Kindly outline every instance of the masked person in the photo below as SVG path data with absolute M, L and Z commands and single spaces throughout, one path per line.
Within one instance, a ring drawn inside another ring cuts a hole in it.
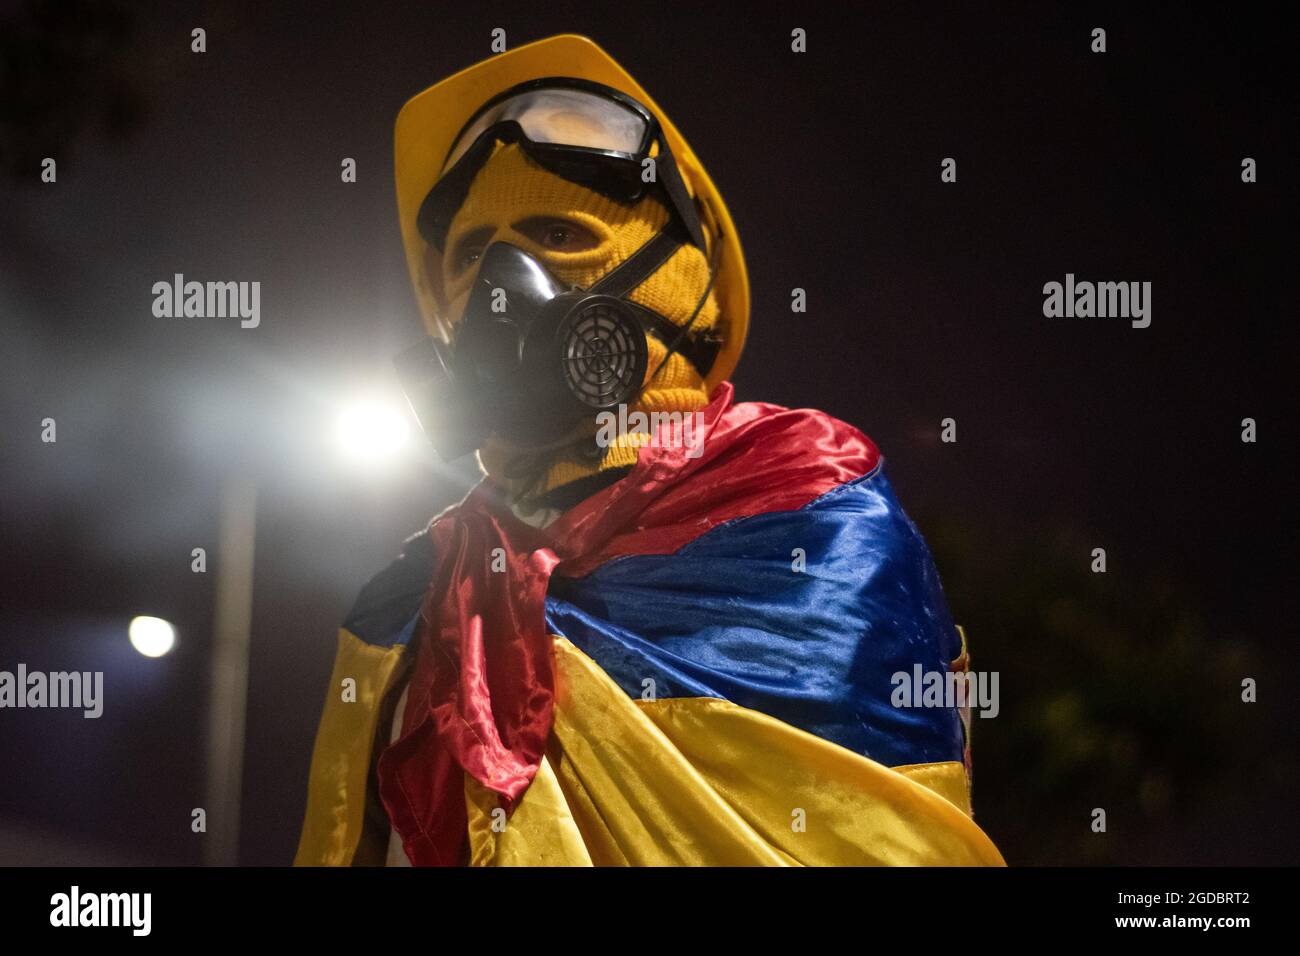
M 399 373 L 423 428 L 445 459 L 477 450 L 485 479 L 406 544 L 404 554 L 365 587 L 344 624 L 313 758 L 298 864 L 647 865 L 1002 864 L 997 850 L 970 817 L 968 712 L 938 696 L 922 707 L 899 684 L 923 673 L 951 687 L 968 666 L 962 634 L 951 622 L 926 545 L 898 505 L 876 448 L 861 432 L 820 412 L 734 401 L 729 377 L 744 345 L 750 303 L 744 261 L 729 213 L 693 151 L 641 87 L 589 39 L 561 35 L 504 53 L 453 76 L 406 103 L 397 120 L 396 163 L 400 219 L 414 286 L 433 340 L 399 358 Z

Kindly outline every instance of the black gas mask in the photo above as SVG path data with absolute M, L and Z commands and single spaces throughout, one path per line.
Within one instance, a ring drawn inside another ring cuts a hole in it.
M 602 84 L 568 77 L 551 77 L 525 82 L 490 99 L 466 122 L 444 161 L 443 170 L 416 216 L 419 232 L 434 248 L 443 249 L 448 229 L 474 178 L 498 143 L 516 143 L 532 161 L 555 174 L 629 206 L 652 190 L 671 212 L 667 227 L 587 290 L 565 286 L 524 250 L 505 242 L 492 243 L 483 254 L 469 299 L 451 344 L 431 339 L 397 356 L 398 375 L 416 416 L 442 458 L 449 461 L 480 447 L 491 432 L 532 449 L 563 441 L 584 420 L 634 401 L 647 378 L 647 333 L 666 343 L 668 356 L 682 353 L 705 378 L 722 343 L 711 331 L 693 336 L 690 330 L 714 283 L 719 245 L 715 227 L 709 282 L 684 327 L 626 298 L 686 242 L 706 251 L 704 228 L 658 120 L 634 98 Z
M 655 374 L 672 353 L 683 354 L 705 378 L 721 345 L 713 333 L 689 334 L 712 285 L 717 261 L 710 263 L 710 280 L 687 324 L 681 326 L 625 297 L 675 254 L 687 237 L 677 220 L 671 222 L 629 258 L 585 290 L 563 284 L 533 257 L 507 241 L 494 242 L 485 250 L 452 344 L 432 339 L 400 354 L 395 361 L 402 386 L 421 426 L 445 462 L 479 448 L 491 432 L 521 446 L 537 448 L 564 441 L 581 422 L 635 401 L 646 379 L 648 361 L 647 334 L 657 336 L 668 349 Z

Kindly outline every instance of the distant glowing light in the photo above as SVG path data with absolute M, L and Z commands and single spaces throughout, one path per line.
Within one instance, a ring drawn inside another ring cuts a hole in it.
M 128 632 L 130 643 L 139 653 L 147 657 L 154 658 L 163 656 L 172 650 L 175 644 L 175 629 L 167 620 L 151 616 L 137 616 L 130 621 Z
M 402 449 L 409 437 L 409 425 L 403 410 L 392 404 L 379 401 L 358 401 L 346 407 L 338 417 L 337 436 L 340 447 L 349 457 L 368 462 L 389 458 Z

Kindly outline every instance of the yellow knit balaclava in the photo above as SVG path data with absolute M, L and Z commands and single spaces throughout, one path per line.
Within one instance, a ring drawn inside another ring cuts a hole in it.
M 585 289 L 633 254 L 666 225 L 670 213 L 660 201 L 649 194 L 630 207 L 552 174 L 531 161 L 516 143 L 499 145 L 472 183 L 464 203 L 449 227 L 443 249 L 455 250 L 461 238 L 478 230 L 492 230 L 483 247 L 497 241 L 508 241 L 535 258 L 559 280 Z M 491 480 L 504 488 L 511 497 L 522 500 L 535 499 L 577 481 L 631 465 L 648 436 L 633 433 L 621 437 L 612 446 L 594 451 L 589 441 L 539 455 L 492 438 L 479 451 L 479 462 Z M 627 297 L 684 327 L 708 284 L 710 267 L 703 251 L 687 243 Z M 658 338 L 648 335 L 647 386 L 629 412 L 694 412 L 707 404 L 708 396 L 702 378 L 690 362 L 675 352 L 655 375 L 668 349 Z M 458 267 L 451 257 L 431 253 L 425 264 L 442 314 L 455 325 L 460 321 L 477 269 Z M 526 220 L 540 217 L 572 220 L 587 229 L 599 239 L 595 248 L 563 253 L 541 245 L 512 227 Z M 712 290 L 690 328 L 693 335 L 714 327 L 720 316 L 715 294 Z M 594 414 L 589 433 L 596 430 Z

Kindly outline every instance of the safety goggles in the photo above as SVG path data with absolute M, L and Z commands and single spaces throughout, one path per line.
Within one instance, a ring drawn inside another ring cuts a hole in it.
M 492 98 L 473 115 L 455 139 L 443 164 L 443 172 L 419 208 L 416 222 L 422 236 L 441 252 L 453 218 L 463 203 L 474 178 L 499 143 L 517 143 L 530 159 L 554 174 L 623 204 L 637 203 L 657 182 L 686 228 L 692 242 L 704 250 L 705 244 L 699 219 L 657 119 L 632 97 L 599 83 L 568 77 L 551 77 L 524 82 Z M 654 182 L 644 182 L 645 159 L 653 156 L 655 171 Z

